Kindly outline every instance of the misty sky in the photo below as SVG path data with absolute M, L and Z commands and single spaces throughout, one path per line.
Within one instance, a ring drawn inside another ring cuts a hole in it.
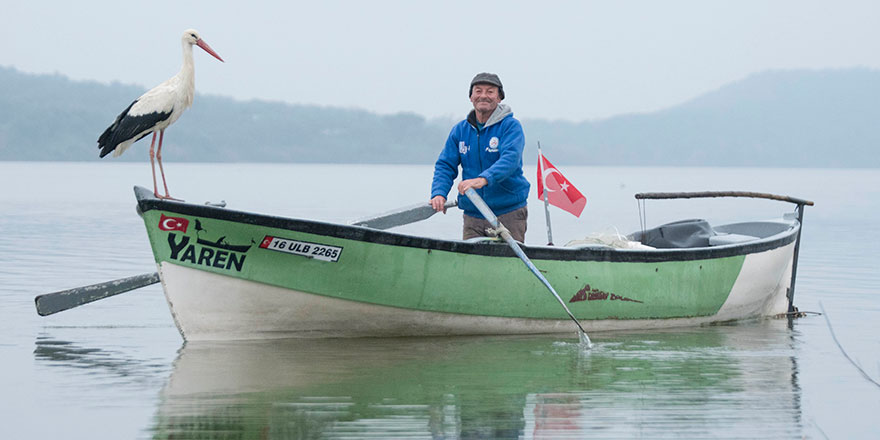
M 0 14 L 0 64 L 33 73 L 59 73 L 78 80 L 116 81 L 151 88 L 176 73 L 181 64 L 180 35 L 191 26 L 227 61 L 223 64 L 196 48 L 196 85 L 198 92 L 247 99 L 257 98 L 295 103 L 362 108 L 382 113 L 409 111 L 426 116 L 462 117 L 469 108 L 467 89 L 472 75 L 483 70 L 500 74 L 510 104 L 518 117 L 581 120 L 666 108 L 754 73 L 771 69 L 868 67 L 880 70 L 880 1 L 572 1 L 417 1 L 197 2 L 155 0 L 148 2 L 92 1 L 5 1 Z

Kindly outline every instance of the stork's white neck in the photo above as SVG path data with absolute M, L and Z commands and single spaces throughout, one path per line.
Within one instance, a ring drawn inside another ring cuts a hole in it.
M 183 56 L 183 63 L 180 71 L 178 75 L 182 85 L 181 89 L 184 94 L 184 101 L 187 108 L 192 105 L 194 97 L 194 72 L 193 49 L 193 45 L 186 42 L 182 42 Z

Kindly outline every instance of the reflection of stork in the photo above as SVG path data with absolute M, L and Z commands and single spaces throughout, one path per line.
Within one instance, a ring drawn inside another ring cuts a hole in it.
M 192 45 L 198 46 L 222 62 L 223 60 L 200 37 L 197 31 L 191 29 L 184 32 L 182 37 L 183 55 L 183 64 L 180 71 L 173 77 L 145 93 L 137 99 L 116 118 L 112 125 L 105 130 L 98 140 L 98 146 L 102 158 L 112 151 L 116 157 L 120 155 L 136 141 L 152 133 L 153 135 L 149 153 L 152 167 L 155 196 L 159 198 L 170 198 L 163 170 L 161 152 L 165 129 L 177 120 L 186 109 L 192 105 L 194 94 L 194 69 Z M 158 194 L 154 158 L 158 161 L 165 191 L 164 197 Z M 159 146 L 154 155 L 154 148 L 157 131 L 159 135 Z

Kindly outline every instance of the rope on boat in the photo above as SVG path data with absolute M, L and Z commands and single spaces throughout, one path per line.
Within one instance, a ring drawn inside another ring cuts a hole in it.
M 795 311 L 791 312 L 780 313 L 773 316 L 776 318 L 802 318 L 811 315 L 821 316 L 823 314 L 819 312 L 807 311 L 802 311 L 795 308 Z
M 647 229 L 647 217 L 645 199 L 640 199 L 637 197 L 637 203 L 639 214 L 639 219 L 642 236 L 643 237 L 645 236 Z
M 509 234 L 509 230 L 502 224 L 499 221 L 499 226 L 496 228 L 488 228 L 487 227 L 486 232 L 496 237 L 502 237 L 505 232 Z
M 832 338 L 844 356 L 861 374 L 864 378 L 878 387 L 880 387 L 880 383 L 879 383 L 868 375 L 848 354 L 839 342 L 835 334 L 827 314 L 820 300 L 819 304 L 820 308 L 828 326 Z

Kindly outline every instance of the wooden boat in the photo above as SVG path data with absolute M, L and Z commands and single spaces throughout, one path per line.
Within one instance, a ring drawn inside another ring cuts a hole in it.
M 310 337 L 365 337 L 555 333 L 576 330 L 561 307 L 505 243 L 492 240 L 459 241 L 413 236 L 366 227 L 270 216 L 155 198 L 149 190 L 135 188 L 139 212 L 144 221 L 167 299 L 177 327 L 186 340 L 229 340 Z M 629 238 L 655 247 L 629 249 L 596 244 L 563 247 L 523 246 L 526 255 L 554 287 L 587 332 L 699 325 L 790 312 L 800 225 L 799 219 L 790 215 L 778 220 L 729 224 L 712 227 L 700 221 L 679 222 L 632 234 Z M 801 219 L 805 200 L 788 199 L 797 204 Z

